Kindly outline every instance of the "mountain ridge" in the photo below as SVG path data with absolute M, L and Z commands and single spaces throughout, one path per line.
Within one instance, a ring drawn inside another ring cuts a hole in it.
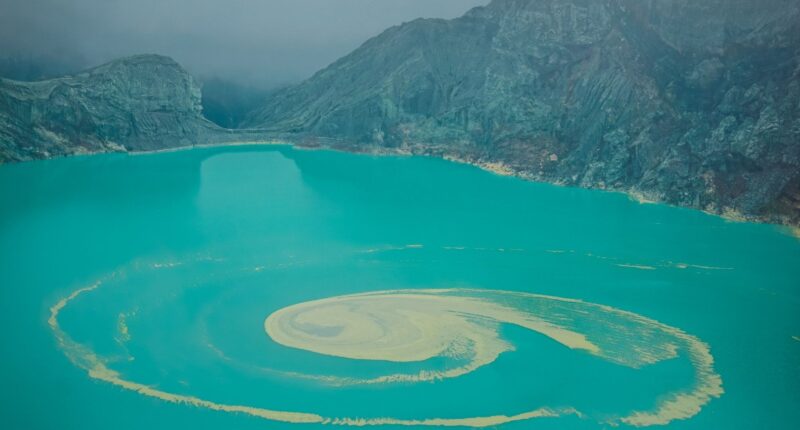
M 502 173 L 550 183 L 625 192 L 640 199 L 696 208 L 725 216 L 800 226 L 800 3 L 795 0 L 710 0 L 701 3 L 682 0 L 495 0 L 456 19 L 417 19 L 388 29 L 301 83 L 274 92 L 247 118 L 246 129 L 226 130 L 203 118 L 199 85 L 171 58 L 151 54 L 122 58 L 74 75 L 31 83 L 0 79 L 0 163 L 96 152 L 156 150 L 238 142 L 281 141 L 307 147 L 323 147 L 358 152 L 429 155 L 470 163 Z
M 748 0 L 712 0 L 701 3 L 679 0 L 496 0 L 452 20 L 416 20 L 387 30 L 301 84 L 276 92 L 245 123 L 304 146 L 323 145 L 368 152 L 396 152 L 440 156 L 485 165 L 500 165 L 509 172 L 534 180 L 635 193 L 651 200 L 698 208 L 709 212 L 797 225 L 800 221 L 800 77 L 800 4 L 790 0 L 768 0 L 757 5 Z
M 225 142 L 254 137 L 253 133 L 235 132 L 221 128 L 202 117 L 200 88 L 191 76 L 179 64 L 169 57 L 153 54 L 144 54 L 118 59 L 72 75 L 39 81 L 28 82 L 0 79 L 0 162 L 20 161 L 99 152 L 147 151 Z

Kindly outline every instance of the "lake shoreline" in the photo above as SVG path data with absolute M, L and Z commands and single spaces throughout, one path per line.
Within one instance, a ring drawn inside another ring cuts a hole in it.
M 131 430 L 150 422 L 183 423 L 199 430 L 223 427 L 259 430 L 264 419 L 353 418 L 342 424 L 384 424 L 387 416 L 415 428 L 426 423 L 498 424 L 494 416 L 529 418 L 540 407 L 573 408 L 583 414 L 552 418 L 551 428 L 575 430 L 598 423 L 665 424 L 687 429 L 734 428 L 744 420 L 756 427 L 766 419 L 747 406 L 768 397 L 780 402 L 767 425 L 800 422 L 791 402 L 800 349 L 795 350 L 800 242 L 772 226 L 733 222 L 666 205 L 643 206 L 625 196 L 513 179 L 498 164 L 482 166 L 498 175 L 432 157 L 367 155 L 290 145 L 278 140 L 149 156 L 145 153 L 76 157 L 0 168 L 0 201 L 6 202 L 0 218 L 2 285 L 11 285 L 4 313 L 17 323 L 19 340 L 5 358 L 13 369 L 29 369 L 31 357 L 47 372 L 13 372 L 11 381 L 29 394 L 9 399 L 8 410 L 35 407 L 45 386 L 59 413 L 43 417 L 48 423 L 68 416 L 67 427 L 97 430 L 121 424 Z M 758 354 L 742 354 L 741 345 L 758 345 Z M 271 315 L 280 315 L 278 331 L 267 325 Z M 424 403 L 425 395 L 445 400 Z M 209 413 L 218 420 L 207 426 Z
M 448 154 L 440 155 L 416 151 L 378 147 L 359 148 L 355 150 L 345 147 L 340 147 L 329 145 L 310 145 L 294 142 L 288 139 L 274 139 L 202 144 L 156 150 L 127 152 L 132 155 L 142 155 L 181 151 L 197 148 L 207 148 L 249 146 L 288 146 L 298 150 L 324 150 L 347 153 L 380 156 L 389 156 L 410 157 L 417 156 L 440 159 L 451 162 L 469 165 L 499 176 L 513 177 L 524 180 L 558 186 L 601 191 L 624 194 L 632 200 L 642 204 L 661 204 L 673 207 L 690 209 L 721 218 L 727 221 L 739 223 L 748 222 L 752 223 L 773 225 L 782 229 L 787 234 L 800 240 L 800 224 L 793 224 L 763 217 L 747 215 L 730 208 L 723 208 L 718 212 L 696 207 L 676 205 L 664 201 L 649 193 L 636 189 L 624 189 L 575 186 L 555 181 L 550 181 L 538 178 L 528 173 L 517 170 L 507 164 L 500 161 L 485 161 Z
M 133 156 L 141 156 L 184 151 L 195 149 L 258 146 L 286 146 L 299 150 L 323 150 L 346 153 L 379 156 L 411 157 L 416 156 L 441 159 L 450 162 L 469 165 L 499 176 L 507 176 L 533 182 L 544 183 L 557 186 L 601 191 L 624 194 L 630 199 L 641 204 L 661 204 L 678 208 L 690 209 L 721 218 L 729 222 L 741 223 L 746 222 L 772 225 L 781 229 L 786 234 L 800 240 L 800 224 L 793 224 L 786 220 L 744 214 L 731 208 L 722 208 L 717 211 L 696 207 L 671 204 L 660 199 L 655 195 L 634 188 L 622 189 L 603 187 L 585 187 L 570 185 L 562 182 L 543 179 L 526 172 L 520 171 L 501 161 L 487 161 L 450 154 L 441 154 L 403 149 L 394 149 L 382 147 L 357 147 L 323 144 L 315 144 L 311 145 L 297 142 L 287 138 L 283 139 L 232 140 L 213 143 L 197 144 L 150 150 L 86 151 L 47 158 L 43 160 L 28 160 L 20 162 L 40 161 L 77 156 L 89 156 L 101 154 L 121 153 Z

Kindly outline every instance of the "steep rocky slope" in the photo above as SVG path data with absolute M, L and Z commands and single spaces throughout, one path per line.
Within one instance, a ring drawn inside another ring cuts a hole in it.
M 0 162 L 25 160 L 91 152 L 151 150 L 214 142 L 228 138 L 230 134 L 205 120 L 201 114 L 200 90 L 190 75 L 170 58 L 156 55 L 143 55 L 117 60 L 73 76 L 35 82 L 22 82 L 0 79 Z
M 647 198 L 722 213 L 796 224 L 800 221 L 800 3 L 796 0 L 496 0 L 455 20 L 418 20 L 390 29 L 301 84 L 273 94 L 246 123 L 301 144 L 335 146 L 352 150 L 409 152 L 444 156 L 497 167 L 537 180 L 631 192 Z

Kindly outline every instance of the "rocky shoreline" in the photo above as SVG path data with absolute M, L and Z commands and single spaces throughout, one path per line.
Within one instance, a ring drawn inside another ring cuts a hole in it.
M 557 186 L 572 187 L 575 185 L 541 180 L 524 172 L 520 172 L 501 162 L 490 162 L 459 157 L 455 155 L 445 155 L 386 148 L 357 146 L 355 150 L 341 145 L 315 144 L 300 143 L 285 139 L 271 139 L 242 141 L 234 140 L 224 142 L 179 146 L 162 149 L 139 151 L 114 151 L 134 156 L 185 151 L 195 149 L 252 146 L 288 146 L 298 150 L 316 150 L 331 151 L 378 156 L 390 156 L 409 157 L 414 156 L 438 158 L 447 161 L 472 166 L 496 175 L 512 177 L 528 181 L 544 183 Z M 625 189 L 578 187 L 591 190 L 625 194 L 630 200 L 643 204 L 659 204 L 692 209 L 733 222 L 748 222 L 772 224 L 786 228 L 788 233 L 800 239 L 800 224 L 739 213 L 733 210 L 715 211 L 671 204 L 635 189 Z M 108 153 L 113 151 L 96 151 L 73 155 L 92 155 Z
M 420 19 L 389 29 L 304 82 L 272 94 L 245 124 L 300 142 L 313 142 L 323 138 L 360 153 L 377 147 L 403 152 L 463 159 L 492 169 L 550 183 L 631 192 L 643 198 L 740 218 L 800 226 L 800 5 L 783 0 L 710 0 L 705 2 L 618 0 L 495 0 L 454 20 Z
M 142 152 L 243 142 L 287 142 L 303 148 L 326 148 L 360 153 L 431 156 L 472 164 L 495 173 L 560 185 L 623 192 L 642 202 L 658 202 L 697 209 L 736 220 L 762 221 L 800 228 L 800 5 L 783 0 L 767 0 L 756 7 L 751 0 L 711 0 L 707 2 L 618 0 L 495 0 L 454 20 L 422 19 L 391 28 L 306 81 L 271 94 L 249 117 L 245 129 L 224 129 L 203 118 L 200 89 L 190 74 L 169 57 L 145 55 L 123 58 L 72 76 L 38 82 L 0 81 L 0 163 L 103 152 Z

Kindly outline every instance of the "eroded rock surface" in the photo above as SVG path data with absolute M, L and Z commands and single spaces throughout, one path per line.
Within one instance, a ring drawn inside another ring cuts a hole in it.
M 645 198 L 731 215 L 794 224 L 800 222 L 800 4 L 795 0 L 495 0 L 454 20 L 422 19 L 391 28 L 301 84 L 276 93 L 251 115 L 247 124 L 301 144 L 334 146 L 359 151 L 397 151 L 450 157 L 487 165 L 500 165 L 521 176 L 555 183 L 633 192 Z
M 23 82 L 0 79 L 0 162 L 27 160 L 94 152 L 156 150 L 224 140 L 229 133 L 204 119 L 201 113 L 200 89 L 189 74 L 171 58 L 154 55 L 142 55 L 117 60 L 72 76 L 36 82 Z

